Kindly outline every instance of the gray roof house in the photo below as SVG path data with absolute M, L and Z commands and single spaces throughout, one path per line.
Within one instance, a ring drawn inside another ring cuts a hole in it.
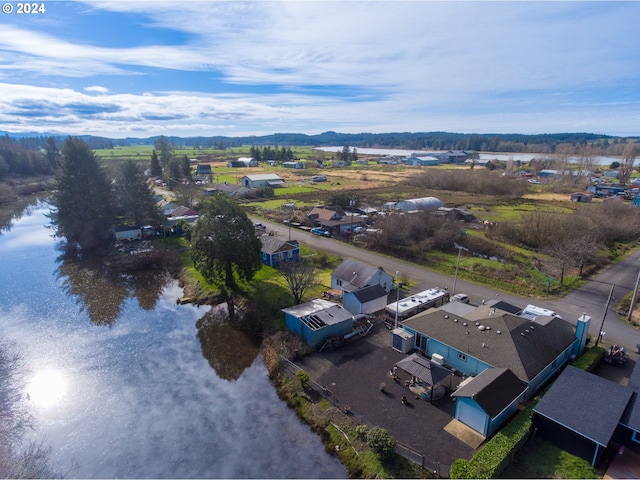
M 343 300 L 344 308 L 354 314 L 358 314 L 363 313 L 368 314 L 372 314 L 385 309 L 387 302 L 388 294 L 384 288 L 378 284 L 374 284 L 351 292 L 344 293 Z
M 529 387 L 524 399 L 529 399 L 545 381 L 568 361 L 572 355 L 580 353 L 584 346 L 591 318 L 585 315 L 580 318 L 575 326 L 559 317 L 540 316 L 532 320 L 498 309 L 494 304 L 480 306 L 463 315 L 453 315 L 442 309 L 431 309 L 405 320 L 401 326 L 415 335 L 415 347 L 429 355 L 436 353 L 443 356 L 447 365 L 467 375 L 476 376 L 487 368 L 508 368 Z
M 430 309 L 402 321 L 402 328 L 414 335 L 414 348 L 433 358 L 438 358 L 441 363 L 469 377 L 474 377 L 463 391 L 453 394 L 460 406 L 456 405 L 456 418 L 486 437 L 496 431 L 508 418 L 520 402 L 528 400 L 575 355 L 580 353 L 584 347 L 591 318 L 585 315 L 578 319 L 577 327 L 558 317 L 539 316 L 532 320 L 495 308 L 499 301 L 491 305 L 484 305 L 458 315 L 443 309 Z M 489 396 L 503 389 L 514 394 L 505 394 L 503 411 L 496 413 L 496 409 L 474 397 L 475 393 L 482 392 Z M 522 389 L 515 383 L 514 378 L 522 385 Z M 508 374 L 499 369 L 509 369 Z M 506 388 L 499 382 L 506 382 Z
M 261 253 L 261 257 L 262 263 L 272 267 L 277 267 L 286 263 L 297 262 L 300 258 L 300 247 L 297 240 L 285 241 L 273 236 L 265 235 L 261 235 L 260 238 L 262 244 Z
M 379 285 L 388 293 L 394 289 L 394 277 L 386 272 L 382 267 L 373 267 L 350 259 L 346 259 L 331 273 L 331 288 L 341 290 L 344 292 L 350 292 L 374 285 Z
M 540 435 L 550 440 L 564 450 L 589 461 L 595 466 L 610 443 L 634 395 L 634 390 L 593 374 L 574 367 L 568 366 L 553 384 L 534 408 L 534 424 Z M 640 438 L 636 437 L 638 443 Z

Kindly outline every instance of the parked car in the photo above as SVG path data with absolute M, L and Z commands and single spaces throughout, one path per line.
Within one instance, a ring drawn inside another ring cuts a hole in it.
M 311 229 L 311 233 L 315 234 L 316 235 L 327 237 L 331 237 L 331 233 L 330 232 L 319 227 L 315 227 Z
M 450 302 L 454 302 L 469 303 L 469 298 L 467 294 L 462 293 L 458 293 L 450 297 Z

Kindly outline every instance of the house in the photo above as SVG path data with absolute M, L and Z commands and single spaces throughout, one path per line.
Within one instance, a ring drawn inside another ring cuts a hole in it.
M 593 194 L 589 192 L 576 192 L 571 195 L 571 201 L 580 203 L 591 202 L 593 198 Z
M 486 438 L 492 434 L 518 411 L 518 407 L 526 390 L 526 386 L 507 368 L 488 368 L 474 378 L 470 377 L 460 385 L 451 397 L 456 399 L 455 413 L 454 418 L 475 430 Z
M 284 181 L 279 175 L 275 174 L 258 174 L 254 175 L 247 175 L 242 178 L 242 185 L 250 189 L 254 189 L 266 187 L 278 187 L 283 185 Z
M 374 285 L 378 285 L 382 287 L 387 294 L 395 289 L 394 277 L 388 273 L 381 267 L 374 267 L 349 259 L 342 262 L 331 274 L 331 289 L 337 289 L 345 292 L 350 292 Z
M 277 267 L 286 263 L 297 262 L 300 258 L 300 247 L 297 240 L 284 241 L 274 236 L 262 235 L 260 239 L 262 243 L 261 254 L 262 263 L 272 267 Z
M 533 423 L 539 434 L 568 452 L 585 459 L 595 466 L 611 443 L 615 434 L 620 428 L 619 424 L 626 418 L 625 414 L 629 409 L 638 410 L 632 403 L 633 396 L 637 398 L 638 392 L 628 386 L 624 386 L 569 365 L 553 384 L 534 408 Z M 634 439 L 637 449 L 640 445 L 640 412 L 636 412 Z
M 168 215 L 169 216 L 173 217 L 186 216 L 197 216 L 198 214 L 199 213 L 195 210 L 185 206 L 177 206 L 177 207 L 170 211 Z
M 361 225 L 364 220 L 360 217 L 350 216 L 347 219 L 347 215 L 343 209 L 339 206 L 333 207 L 314 207 L 308 215 L 308 219 L 312 221 L 316 227 L 320 227 L 333 233 L 338 233 L 346 231 Z
M 404 320 L 401 326 L 415 335 L 415 348 L 430 356 L 440 355 L 446 365 L 465 375 L 476 377 L 488 368 L 508 368 L 526 385 L 524 400 L 530 399 L 547 380 L 561 369 L 573 355 L 579 355 L 584 347 L 591 319 L 586 315 L 581 316 L 575 326 L 559 317 L 539 316 L 532 320 L 498 309 L 495 303 L 477 307 L 469 313 L 458 316 L 441 309 L 431 309 Z
M 116 241 L 129 240 L 139 240 L 142 236 L 142 232 L 140 226 L 120 225 L 113 228 L 114 233 L 114 237 Z
M 343 304 L 345 309 L 354 314 L 371 314 L 383 310 L 387 304 L 388 292 L 381 286 L 376 284 L 356 290 L 344 293 L 343 300 Z
M 210 164 L 198 164 L 195 171 L 195 175 L 211 175 L 212 172 Z
M 340 305 L 336 303 L 323 299 L 314 299 L 306 303 L 282 309 L 285 316 L 286 329 L 299 336 L 308 344 L 313 347 L 320 347 L 328 337 L 335 336 L 343 336 L 352 332 L 353 326 L 353 315 Z

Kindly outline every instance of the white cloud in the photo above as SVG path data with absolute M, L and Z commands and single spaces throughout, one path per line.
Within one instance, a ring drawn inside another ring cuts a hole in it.
M 73 87 L 75 78 L 86 77 L 101 87 L 78 85 L 72 88 L 101 96 L 85 96 L 75 90 L 74 101 L 90 105 L 84 116 L 81 108 L 63 108 L 63 118 L 86 131 L 183 127 L 258 133 L 278 127 L 296 131 L 348 128 L 353 131 L 424 130 L 422 124 L 461 131 L 484 124 L 483 130 L 535 131 L 568 130 L 575 124 L 600 133 L 621 133 L 637 118 L 629 104 L 640 100 L 635 19 L 640 15 L 640 5 L 633 2 L 331 2 L 319 1 L 254 3 L 219 1 L 179 2 L 138 2 L 86 2 L 89 12 L 107 11 L 138 15 L 144 28 L 162 28 L 183 33 L 174 45 L 95 46 L 92 41 L 71 41 L 43 31 L 8 25 L 0 33 L 0 80 L 17 83 L 15 77 L 40 79 L 40 85 Z M 132 91 L 127 98 L 125 83 L 115 81 L 132 75 L 155 87 L 144 96 Z M 28 115 L 0 114 L 0 124 L 28 129 Z M 177 78 L 169 93 L 164 78 Z M 181 91 L 180 73 L 191 91 Z M 616 120 L 613 108 L 617 102 L 621 116 Z M 598 115 L 613 119 L 614 124 L 598 120 Z M 212 74 L 207 81 L 202 80 L 204 71 Z

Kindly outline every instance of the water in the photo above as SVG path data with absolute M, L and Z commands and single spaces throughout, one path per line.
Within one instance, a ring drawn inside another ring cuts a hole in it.
M 256 343 L 227 325 L 199 321 L 208 308 L 175 304 L 182 291 L 175 281 L 164 277 L 140 278 L 133 276 L 106 277 L 102 271 L 62 260 L 46 224 L 46 205 L 41 204 L 0 236 L 0 335 L 14 342 L 23 351 L 29 369 L 26 399 L 32 406 L 38 429 L 35 435 L 53 448 L 53 461 L 66 476 L 89 478 L 345 478 L 346 471 L 336 458 L 327 454 L 318 437 L 278 398 L 257 351 Z M 229 344 L 236 347 L 238 359 L 234 363 Z
M 554 158 L 553 154 L 529 153 L 489 153 L 481 152 L 478 159 L 485 160 L 490 160 L 507 161 L 512 160 L 527 163 L 534 159 Z M 424 151 L 418 150 L 394 149 L 370 148 L 357 148 L 358 154 L 367 155 L 400 156 L 407 157 L 415 153 L 420 154 L 426 154 L 435 150 Z M 614 162 L 620 162 L 622 158 L 616 157 L 597 156 L 594 160 L 594 165 L 607 166 Z M 342 151 L 342 147 L 332 146 L 328 147 L 318 147 L 319 150 L 330 152 Z M 568 160 L 572 163 L 576 163 L 580 161 L 579 156 Z

